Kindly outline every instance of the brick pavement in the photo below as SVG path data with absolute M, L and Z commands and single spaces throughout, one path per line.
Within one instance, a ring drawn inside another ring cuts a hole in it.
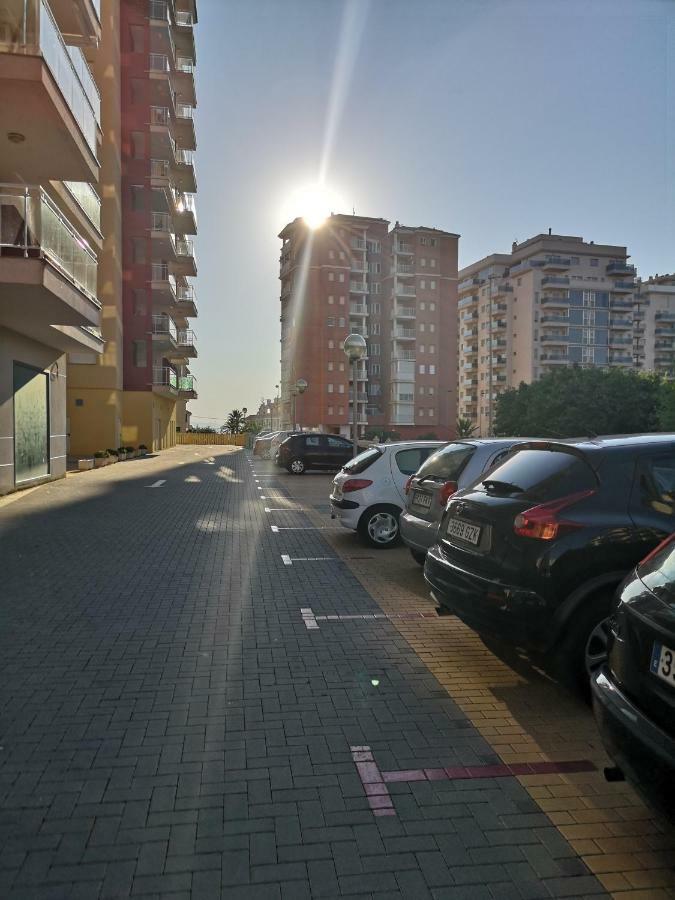
M 477 897 L 606 897 L 606 890 L 530 788 L 517 777 L 449 778 L 387 782 L 393 815 L 375 815 L 353 753 L 370 753 L 378 771 L 498 766 L 504 755 L 446 682 L 430 630 L 434 625 L 371 618 L 308 630 L 299 610 L 310 607 L 316 615 L 378 614 L 381 608 L 354 567 L 371 565 L 366 551 L 338 554 L 334 543 L 352 537 L 309 528 L 315 515 L 325 515 L 325 479 L 253 479 L 247 455 L 224 448 L 180 447 L 156 457 L 73 476 L 0 508 L 1 595 L 0 600 L 0 896 L 15 898 L 192 897 Z M 288 496 L 303 484 L 317 495 L 319 513 L 265 513 L 265 506 L 290 506 Z M 332 559 L 284 565 L 281 555 Z M 644 897 L 667 896 L 668 887 L 645 886 Z M 575 783 L 572 774 L 556 776 L 562 786 Z M 271 524 L 308 529 L 271 532 Z M 410 601 L 402 585 L 398 603 Z M 427 634 L 420 646 L 415 628 Z

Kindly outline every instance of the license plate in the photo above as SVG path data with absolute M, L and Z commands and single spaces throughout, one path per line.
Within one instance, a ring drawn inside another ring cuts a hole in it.
M 416 505 L 427 509 L 431 507 L 432 499 L 432 495 L 425 492 L 419 491 L 413 491 L 413 503 Z
M 450 536 L 475 545 L 479 543 L 481 532 L 481 527 L 464 521 L 459 519 L 450 519 L 448 523 L 446 531 Z
M 653 646 L 650 668 L 651 672 L 662 680 L 675 687 L 675 651 L 662 644 L 655 642 Z

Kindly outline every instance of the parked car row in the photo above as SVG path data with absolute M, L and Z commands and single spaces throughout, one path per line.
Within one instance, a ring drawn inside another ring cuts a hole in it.
M 454 614 L 477 632 L 489 647 L 509 646 L 527 654 L 536 665 L 588 695 L 590 690 L 603 738 L 620 768 L 663 806 L 665 797 L 674 811 L 675 773 L 675 541 L 670 535 L 675 531 L 675 434 L 657 434 L 556 441 L 525 438 L 396 443 L 373 447 L 344 464 L 334 479 L 330 498 L 333 517 L 357 532 L 368 545 L 383 549 L 403 540 L 423 569 L 440 614 Z

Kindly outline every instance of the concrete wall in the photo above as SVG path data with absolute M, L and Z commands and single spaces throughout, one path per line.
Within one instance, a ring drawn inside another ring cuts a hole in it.
M 99 388 L 73 388 L 68 384 L 68 424 L 70 437 L 69 452 L 71 456 L 91 456 L 97 450 L 120 447 L 122 443 L 122 391 Z
M 123 395 L 122 445 L 138 447 L 141 443 L 153 451 L 166 449 L 176 445 L 176 423 L 175 400 L 162 397 L 149 391 L 125 391 Z
M 13 366 L 15 361 L 49 373 L 49 397 L 50 439 L 49 443 L 50 473 L 44 477 L 21 483 L 21 487 L 36 484 L 64 476 L 66 469 L 66 370 L 65 357 L 60 351 L 36 342 L 15 332 L 0 328 L 0 495 L 15 489 L 14 468 L 14 439 Z

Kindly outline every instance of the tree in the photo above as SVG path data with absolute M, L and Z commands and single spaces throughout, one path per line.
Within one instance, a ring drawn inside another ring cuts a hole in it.
M 228 416 L 226 424 L 228 431 L 232 434 L 239 434 L 242 430 L 244 423 L 244 415 L 242 411 L 238 409 L 233 409 Z
M 657 430 L 659 426 L 658 403 L 661 381 L 659 375 L 624 370 L 572 367 L 553 372 L 530 384 L 521 383 L 518 388 L 507 391 L 499 396 L 496 403 L 495 422 L 495 434 L 507 436 L 578 437 L 618 433 L 642 433 Z
M 663 431 L 675 431 L 675 382 L 669 381 L 664 381 L 660 386 L 658 404 L 658 411 L 659 429 Z
M 466 438 L 471 437 L 476 430 L 476 427 L 469 418 L 459 417 L 456 424 L 456 436 L 459 438 Z

